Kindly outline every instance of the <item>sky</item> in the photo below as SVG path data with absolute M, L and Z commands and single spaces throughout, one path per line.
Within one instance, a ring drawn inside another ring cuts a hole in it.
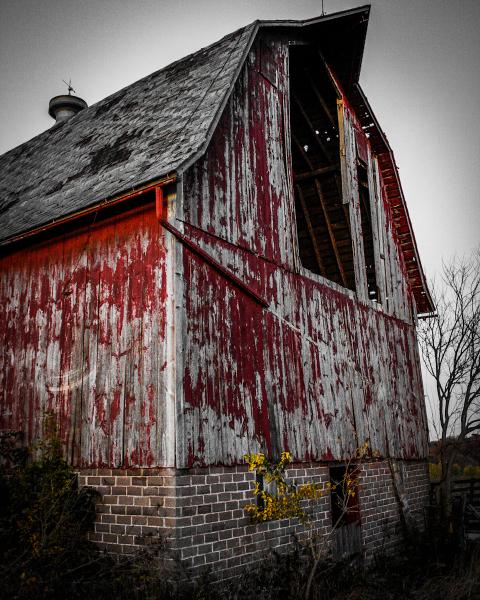
M 442 260 L 470 253 L 480 240 L 480 0 L 373 0 L 360 82 L 394 151 L 423 266 L 428 278 L 439 277 Z M 53 122 L 47 112 L 49 98 L 67 92 L 62 80 L 71 80 L 76 93 L 90 105 L 179 58 L 213 42 L 230 32 L 257 19 L 303 19 L 318 16 L 322 11 L 322 0 L 59 0 L 0 0 L 0 154 L 49 129 Z M 354 0 L 324 0 L 324 8 L 327 14 L 365 4 Z

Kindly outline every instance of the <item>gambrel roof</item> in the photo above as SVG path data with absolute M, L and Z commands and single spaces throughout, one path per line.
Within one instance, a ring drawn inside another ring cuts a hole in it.
M 180 173 L 205 151 L 258 30 L 269 28 L 286 31 L 301 27 L 306 35 L 324 42 L 326 60 L 333 67 L 347 93 L 357 90 L 369 13 L 369 5 L 302 21 L 257 21 L 224 37 L 219 41 L 164 68 L 119 91 L 44 132 L 0 157 L 0 245 L 8 244 L 27 232 L 34 232 L 57 220 L 130 191 L 175 172 Z M 431 305 L 406 208 L 402 195 L 400 206 L 396 205 L 396 214 L 406 215 L 407 232 L 404 241 L 409 247 L 408 263 L 420 312 L 429 312 Z M 387 144 L 385 135 L 377 128 Z M 399 184 L 396 168 L 394 175 Z

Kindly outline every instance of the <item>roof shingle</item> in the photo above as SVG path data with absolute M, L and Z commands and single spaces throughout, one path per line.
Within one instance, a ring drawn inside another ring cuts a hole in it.
M 0 157 L 0 241 L 32 229 L 138 186 L 173 171 L 199 151 L 206 140 L 219 108 L 229 92 L 248 46 L 255 23 L 224 37 L 218 42 L 178 61 L 115 93 L 66 121 L 61 122 L 34 138 Z

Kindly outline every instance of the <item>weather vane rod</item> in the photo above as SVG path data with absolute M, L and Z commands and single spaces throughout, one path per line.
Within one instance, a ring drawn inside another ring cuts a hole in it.
M 68 95 L 71 95 L 71 92 L 77 93 L 76 92 L 72 86 L 71 83 L 71 79 L 70 77 L 68 84 L 65 80 L 61 80 L 67 85 L 68 91 Z

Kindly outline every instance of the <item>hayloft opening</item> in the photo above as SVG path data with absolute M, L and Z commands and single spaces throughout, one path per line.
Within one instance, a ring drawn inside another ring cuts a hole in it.
M 376 276 L 374 246 L 371 208 L 367 166 L 363 161 L 357 158 L 357 177 L 361 209 L 361 218 L 363 243 L 368 295 L 369 299 L 379 302 L 380 299 Z
M 290 102 L 291 148 L 294 183 L 297 230 L 300 257 L 303 267 L 349 289 L 355 290 L 353 254 L 348 208 L 343 202 L 340 165 L 340 149 L 337 104 L 337 93 L 323 60 L 315 48 L 308 46 L 293 46 L 290 50 Z

